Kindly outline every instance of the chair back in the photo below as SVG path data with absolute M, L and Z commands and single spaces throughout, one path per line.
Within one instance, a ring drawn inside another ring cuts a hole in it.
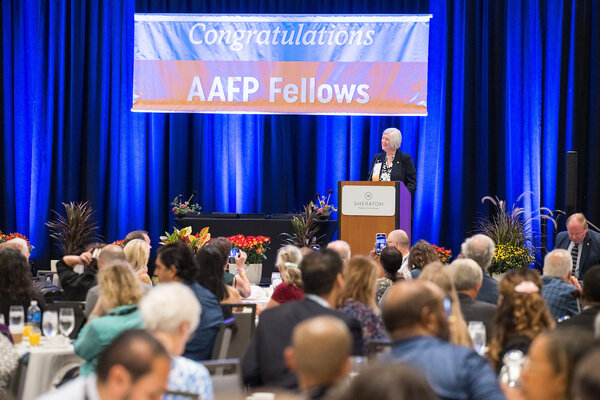
M 228 304 L 227 306 L 231 307 L 232 315 L 235 320 L 235 324 L 237 329 L 232 332 L 232 336 L 226 358 L 242 358 L 250 342 L 256 326 L 256 304 Z
M 238 359 L 225 359 L 219 360 L 202 361 L 202 363 L 208 370 L 211 376 L 215 398 L 221 398 L 225 399 L 234 398 L 244 398 L 243 384 L 239 361 Z
M 220 326 L 219 331 L 216 337 L 214 342 L 212 355 L 211 359 L 213 360 L 226 359 L 229 349 L 233 332 L 234 328 L 235 330 L 234 318 L 227 318 Z

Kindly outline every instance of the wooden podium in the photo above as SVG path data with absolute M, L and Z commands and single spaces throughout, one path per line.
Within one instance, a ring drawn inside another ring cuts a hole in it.
M 411 240 L 412 207 L 410 194 L 403 182 L 395 181 L 382 181 L 378 182 L 366 181 L 338 181 L 338 230 L 339 238 L 349 243 L 353 255 L 359 254 L 366 255 L 375 247 L 376 233 L 384 233 L 388 234 L 395 229 L 403 229 Z

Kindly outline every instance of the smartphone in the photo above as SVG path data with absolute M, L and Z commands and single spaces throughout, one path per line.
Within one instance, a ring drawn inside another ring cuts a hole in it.
M 240 250 L 236 248 L 232 248 L 230 251 L 229 256 L 229 262 L 230 264 L 234 264 L 235 263 L 235 259 L 238 254 L 239 254 Z
M 386 234 L 384 233 L 377 233 L 376 236 L 376 252 L 379 254 L 386 245 Z

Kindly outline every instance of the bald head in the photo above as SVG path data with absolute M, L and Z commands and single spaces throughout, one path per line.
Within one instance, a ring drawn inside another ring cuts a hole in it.
M 126 262 L 127 261 L 123 250 L 120 246 L 111 244 L 103 247 L 98 257 L 98 268 L 101 269 L 110 265 L 117 261 L 122 261 Z
M 567 250 L 561 249 L 555 249 L 546 255 L 544 259 L 543 274 L 545 276 L 554 278 L 558 278 L 562 280 L 567 280 L 572 269 L 573 262 L 571 255 Z
M 295 327 L 292 338 L 292 346 L 286 350 L 286 360 L 289 367 L 297 372 L 301 388 L 306 389 L 319 385 L 334 383 L 347 375 L 352 342 L 351 336 L 348 328 L 344 322 L 338 318 L 327 316 L 321 316 L 306 320 Z
M 410 241 L 406 232 L 402 230 L 398 229 L 390 232 L 387 238 L 387 245 L 391 245 L 397 248 L 401 251 L 404 256 L 410 249 Z
M 382 309 L 382 318 L 385 326 L 392 339 L 396 340 L 415 335 L 428 335 L 448 339 L 448 326 L 443 305 L 445 296 L 442 290 L 436 285 L 431 282 L 420 280 L 399 281 L 390 288 L 383 302 Z
M 331 241 L 327 246 L 327 248 L 334 250 L 341 258 L 343 263 L 346 263 L 351 257 L 351 252 L 350 245 L 346 242 L 342 240 Z

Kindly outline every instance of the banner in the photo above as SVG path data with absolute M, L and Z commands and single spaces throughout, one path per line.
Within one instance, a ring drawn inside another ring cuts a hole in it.
M 267 15 L 136 14 L 133 92 L 133 111 L 160 112 L 251 113 L 376 115 L 427 115 L 427 69 L 429 26 L 430 15 L 347 16 Z

